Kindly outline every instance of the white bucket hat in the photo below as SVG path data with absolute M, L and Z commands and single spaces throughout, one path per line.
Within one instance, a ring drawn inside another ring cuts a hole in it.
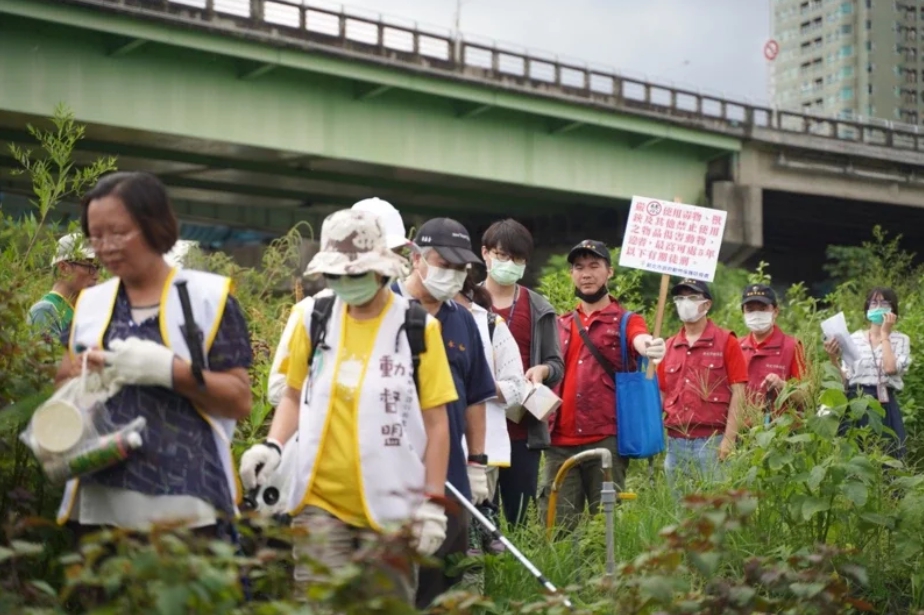
M 408 265 L 408 261 L 390 250 L 386 242 L 384 227 L 381 219 L 378 215 L 362 210 L 344 209 L 329 215 L 323 222 L 321 232 L 320 250 L 310 261 L 305 271 L 305 276 L 317 276 L 322 274 L 339 275 L 363 274 L 372 271 L 388 278 L 400 278 Z
M 52 261 L 52 268 L 60 262 L 77 261 L 89 261 L 95 259 L 95 252 L 81 233 L 73 233 L 64 236 L 58 241 L 56 252 Z
M 386 244 L 388 248 L 393 250 L 408 245 L 410 242 L 406 235 L 406 230 L 400 213 L 391 203 L 377 197 L 360 200 L 352 206 L 352 210 L 365 211 L 378 215 L 381 219 L 384 227 Z

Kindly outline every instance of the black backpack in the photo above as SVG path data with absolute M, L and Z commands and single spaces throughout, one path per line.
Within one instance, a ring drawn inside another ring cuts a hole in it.
M 405 321 L 399 330 L 395 343 L 396 352 L 399 349 L 401 332 L 405 333 L 412 355 L 412 375 L 419 395 L 418 369 L 420 362 L 420 356 L 426 349 L 425 329 L 428 313 L 418 301 L 410 301 L 406 312 Z M 312 315 L 309 334 L 312 351 L 309 357 L 309 371 L 316 349 L 326 349 L 330 348 L 325 343 L 328 322 L 332 313 L 335 297 L 329 295 L 315 299 Z

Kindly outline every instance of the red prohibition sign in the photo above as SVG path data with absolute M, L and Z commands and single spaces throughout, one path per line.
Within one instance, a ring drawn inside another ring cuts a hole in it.
M 765 44 L 764 49 L 764 54 L 765 58 L 769 61 L 773 61 L 777 56 L 779 52 L 779 43 L 775 40 L 771 39 Z

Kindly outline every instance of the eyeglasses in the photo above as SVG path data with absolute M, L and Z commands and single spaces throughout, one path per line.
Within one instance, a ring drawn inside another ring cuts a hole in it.
M 128 242 L 133 239 L 140 233 L 137 229 L 126 233 L 114 233 L 101 237 L 89 237 L 89 242 L 95 250 L 99 250 L 107 246 L 117 249 L 122 248 Z
M 890 302 L 882 300 L 883 301 L 871 301 L 869 304 L 870 308 L 890 308 L 892 307 Z
M 702 302 L 706 300 L 704 296 L 700 295 L 680 295 L 673 297 L 674 304 L 679 304 L 685 301 L 690 301 L 696 303 Z
M 516 265 L 522 265 L 526 263 L 526 259 L 524 258 L 513 257 L 505 252 L 494 249 L 493 248 L 490 252 L 496 260 L 503 262 L 508 262 L 512 260 Z
M 68 261 L 69 264 L 73 266 L 78 267 L 85 269 L 89 273 L 97 273 L 100 269 L 100 265 L 90 262 Z

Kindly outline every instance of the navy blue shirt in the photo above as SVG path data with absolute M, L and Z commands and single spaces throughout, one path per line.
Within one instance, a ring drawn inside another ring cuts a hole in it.
M 127 489 L 150 495 L 188 495 L 198 497 L 208 502 L 220 512 L 232 515 L 234 508 L 234 495 L 230 490 L 210 426 L 199 414 L 188 400 L 174 391 L 159 387 L 133 385 L 124 387 L 105 404 L 113 424 L 121 426 L 139 416 L 146 417 L 147 425 L 142 433 L 143 446 L 122 463 L 87 476 L 81 480 L 110 487 Z M 237 301 L 229 296 L 214 340 L 207 357 L 210 369 L 219 372 L 237 368 L 249 368 L 252 363 L 252 352 L 246 319 Z M 135 323 L 124 287 L 120 285 L 112 316 L 104 338 L 104 345 L 107 349 L 113 340 L 134 337 L 163 344 L 158 317 L 154 316 L 140 323 Z M 65 330 L 60 337 L 65 346 L 69 346 L 70 330 Z
M 441 322 L 443 340 L 458 398 L 455 402 L 447 404 L 450 432 L 450 450 L 447 480 L 467 498 L 472 498 L 467 473 L 467 460 L 463 452 L 462 442 L 466 432 L 466 410 L 469 406 L 482 403 L 496 396 L 495 381 L 487 362 L 484 348 L 475 320 L 469 311 L 451 300 L 443 303 L 435 317 Z M 401 295 L 403 289 L 396 283 L 392 290 Z

